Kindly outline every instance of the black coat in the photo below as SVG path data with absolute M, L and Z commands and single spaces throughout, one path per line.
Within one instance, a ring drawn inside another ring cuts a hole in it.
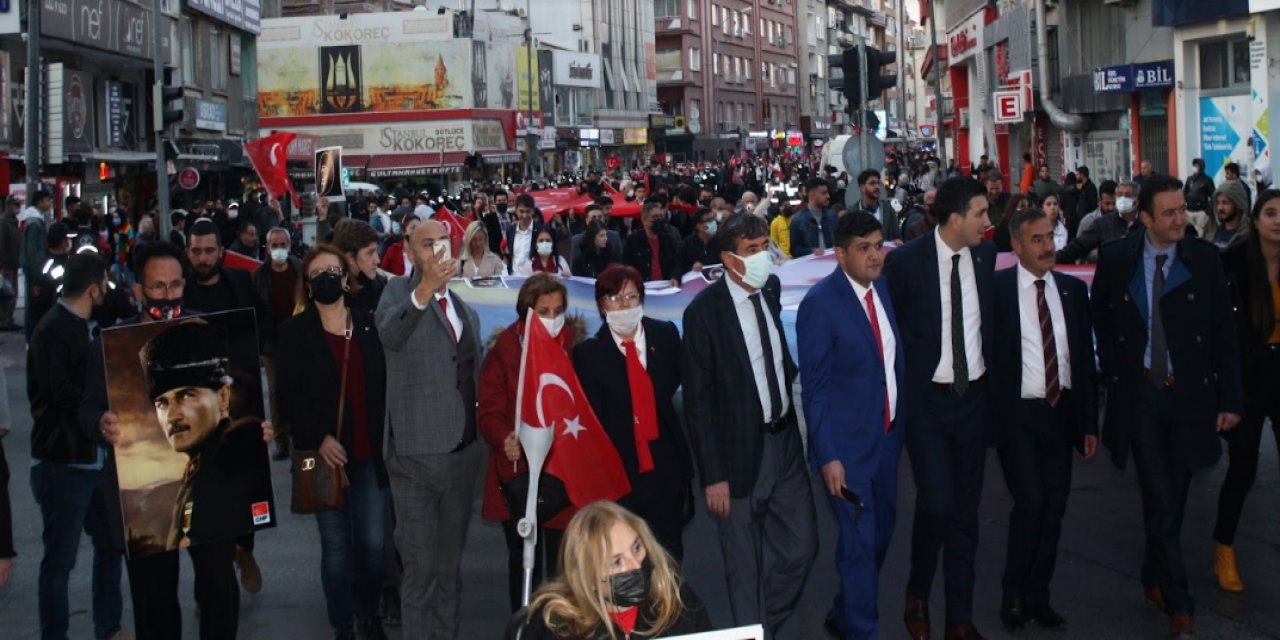
M 337 434 L 337 409 L 341 379 L 340 362 L 335 361 L 317 309 L 310 307 L 282 323 L 279 339 L 279 354 L 277 358 L 277 390 L 282 420 L 290 425 L 294 447 L 299 450 L 318 449 L 325 437 Z M 387 486 L 387 477 L 383 459 L 383 435 L 385 419 L 386 369 L 385 358 L 372 313 L 358 309 L 352 309 L 353 336 L 358 342 L 364 370 L 364 392 L 370 441 L 380 486 Z M 344 406 L 344 427 L 340 443 L 348 452 L 348 459 L 354 445 L 352 406 L 347 402 Z
M 1251 314 L 1252 295 L 1249 289 L 1248 250 L 1247 243 L 1241 243 L 1231 246 L 1222 252 L 1221 256 L 1224 268 L 1229 297 L 1232 306 L 1240 348 L 1240 356 L 1245 379 L 1251 381 L 1263 379 L 1256 376 L 1255 370 L 1258 363 L 1268 361 L 1258 357 L 1267 354 L 1264 348 L 1270 335 L 1264 335 L 1254 326 Z
M 755 485 L 763 451 L 765 418 L 739 319 L 726 281 L 721 279 L 702 290 L 688 306 L 682 319 L 685 335 L 683 401 L 684 411 L 703 487 L 727 481 L 733 498 L 747 497 Z M 771 275 L 761 291 L 775 325 L 782 331 L 779 278 Z M 796 367 L 784 339 L 783 345 L 774 345 L 775 349 L 782 348 L 784 377 L 783 392 L 789 395 L 796 375 Z M 798 430 L 793 397 L 787 417 Z
M 1081 280 L 1065 274 L 1050 272 L 1055 282 L 1066 322 L 1071 368 L 1071 424 L 1075 427 L 1069 441 L 1082 451 L 1084 436 L 1098 434 L 1097 379 L 1088 289 Z M 995 334 L 1000 337 L 992 347 L 993 357 L 988 363 L 988 371 L 992 373 L 992 424 L 997 445 L 1002 442 L 1008 428 L 1014 427 L 1011 410 L 1021 398 L 1022 362 L 1021 328 L 1017 270 L 1016 266 L 994 274 L 995 297 L 994 314 Z
M 1192 470 L 1214 465 L 1221 453 L 1215 418 L 1222 412 L 1242 414 L 1243 406 L 1239 343 L 1221 259 L 1215 246 L 1195 238 L 1179 241 L 1160 305 L 1175 384 L 1173 396 L 1178 424 L 1177 438 Z M 1092 306 L 1101 376 L 1109 385 L 1102 437 L 1117 466 L 1123 467 L 1134 436 L 1140 393 L 1145 384 L 1144 355 L 1148 339 L 1147 285 L 1142 262 L 1146 233 L 1135 233 L 1102 247 L 1092 286 Z
M 11 558 L 17 555 L 13 545 L 12 519 L 8 486 L 10 474 L 5 455 L 3 444 L 3 439 L 0 439 L 0 559 Z
M 654 636 L 647 635 L 642 637 L 661 637 L 680 636 L 714 630 L 706 607 L 690 586 L 686 583 L 681 585 L 680 592 L 685 609 L 669 628 Z M 530 615 L 521 637 L 530 640 L 606 640 L 610 638 L 608 628 L 603 624 L 589 634 L 579 637 L 559 636 L 546 626 L 541 610 L 535 610 Z M 644 612 L 637 617 L 636 626 L 631 637 L 639 637 L 638 633 L 648 631 L 651 627 Z M 627 637 L 617 625 L 613 624 L 614 637 L 619 639 Z
M 652 253 L 647 234 L 642 227 L 637 227 L 635 231 L 628 236 L 625 242 L 623 252 L 623 262 L 639 271 L 643 279 L 647 281 L 651 280 Z M 669 280 L 677 277 L 679 264 L 678 245 L 667 233 L 660 231 L 657 233 L 659 248 L 659 269 L 664 280 Z
M 79 413 L 84 397 L 90 350 L 90 335 L 87 321 L 60 304 L 55 304 L 40 321 L 33 334 L 27 354 L 27 392 L 33 418 L 31 438 L 31 457 L 47 462 L 85 464 L 96 462 L 99 445 L 80 428 Z
M 575 347 L 572 357 L 576 373 L 586 396 L 602 426 L 617 450 L 634 492 L 638 493 L 660 485 L 668 490 L 686 485 L 692 477 L 692 464 L 680 419 L 673 402 L 674 394 L 681 387 L 683 351 L 679 332 L 673 323 L 643 317 L 642 322 L 646 343 L 647 370 L 653 386 L 660 437 L 649 444 L 655 469 L 643 479 L 639 472 L 634 435 L 634 421 L 625 355 L 617 346 L 607 325 L 602 325 L 598 333 Z M 683 499 L 683 494 L 676 494 L 675 499 Z M 662 478 L 647 477 L 661 473 Z
M 210 308 L 216 306 L 204 299 L 193 279 L 189 279 L 184 298 L 185 306 L 192 311 L 206 314 L 222 312 L 242 308 L 254 309 L 260 350 L 266 347 L 268 337 L 274 335 L 274 318 L 270 307 L 259 295 L 254 285 L 251 273 L 245 270 L 220 267 L 220 278 L 230 285 L 236 299 L 235 306 L 230 308 Z

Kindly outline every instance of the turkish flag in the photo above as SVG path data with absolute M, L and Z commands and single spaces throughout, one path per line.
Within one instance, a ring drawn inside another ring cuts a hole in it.
M 574 507 L 581 508 L 594 501 L 603 500 L 614 501 L 628 494 L 631 488 L 617 451 L 598 421 L 581 388 L 568 355 L 530 310 L 525 326 L 525 334 L 516 404 L 516 421 L 521 429 L 552 429 L 554 434 L 544 470 L 561 480 Z
M 445 226 L 449 234 L 451 240 L 453 255 L 455 257 L 462 256 L 462 245 L 466 230 L 469 223 L 464 219 L 455 214 L 441 205 L 436 211 L 434 219 Z
M 279 132 L 254 141 L 243 143 L 245 154 L 261 180 L 264 188 L 272 199 L 277 199 L 286 194 L 290 195 L 295 208 L 300 207 L 300 200 L 288 176 L 286 166 L 287 148 L 297 135 L 293 133 Z

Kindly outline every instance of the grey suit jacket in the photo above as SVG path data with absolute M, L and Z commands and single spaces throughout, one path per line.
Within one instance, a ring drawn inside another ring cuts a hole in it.
M 443 311 L 433 300 L 424 311 L 416 308 L 410 296 L 421 280 L 417 274 L 411 277 L 399 276 L 389 280 L 379 301 L 375 319 L 386 357 L 387 381 L 386 440 L 394 439 L 394 450 L 397 455 L 443 454 L 453 450 L 463 435 L 466 414 L 458 387 L 456 362 L 458 349 Z M 464 325 L 460 340 L 471 341 L 477 357 L 473 375 L 478 388 L 482 350 L 478 317 L 472 309 L 456 295 L 450 293 L 449 298 Z

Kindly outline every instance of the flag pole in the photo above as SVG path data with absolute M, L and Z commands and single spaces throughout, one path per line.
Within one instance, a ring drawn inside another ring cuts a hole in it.
M 529 428 L 522 419 L 521 415 L 524 393 L 524 381 L 532 329 L 534 322 L 534 312 L 532 308 L 527 311 L 517 390 L 515 428 L 529 466 L 529 483 L 524 517 L 517 522 L 517 531 L 523 539 L 523 573 L 522 606 L 528 606 L 531 596 L 538 530 L 537 523 L 537 500 L 540 475 L 554 436 L 554 425 L 547 425 L 543 428 Z

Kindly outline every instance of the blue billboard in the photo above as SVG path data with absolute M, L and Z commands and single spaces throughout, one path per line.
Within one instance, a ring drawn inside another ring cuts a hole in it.
M 1180 26 L 1213 21 L 1217 19 L 1249 15 L 1249 0 L 1152 0 L 1152 26 Z

